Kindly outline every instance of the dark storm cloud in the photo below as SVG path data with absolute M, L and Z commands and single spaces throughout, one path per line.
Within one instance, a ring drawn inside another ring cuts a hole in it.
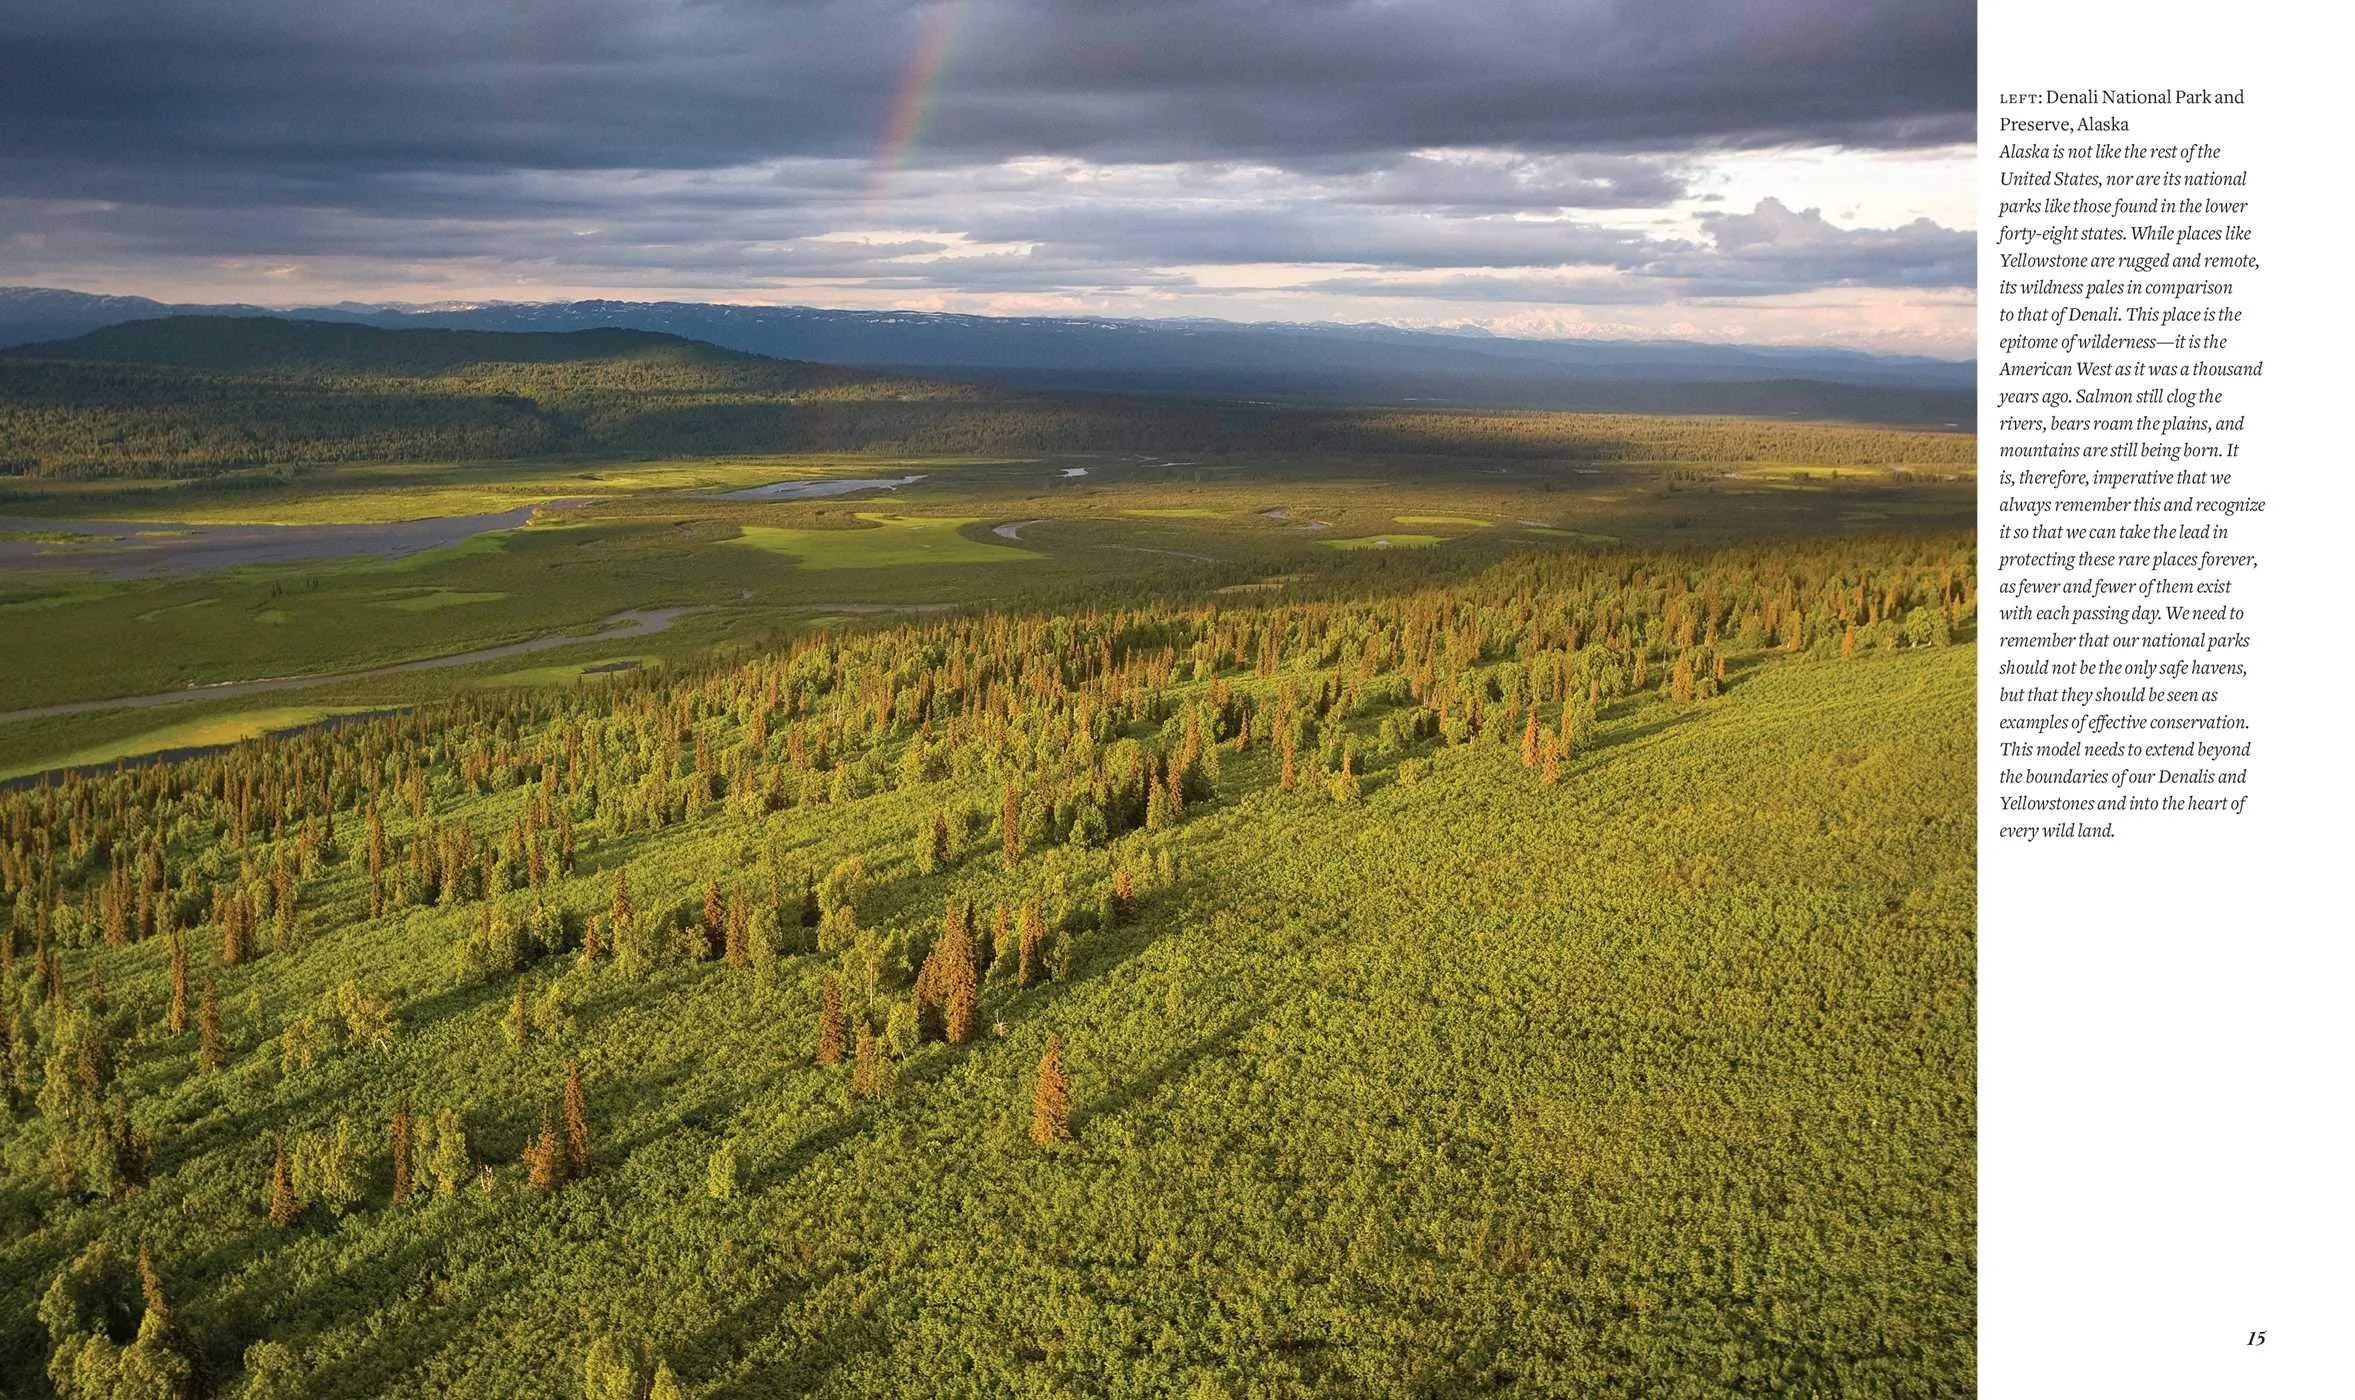
M 1446 146 L 1507 146 L 1530 152 L 1809 143 L 1904 147 L 1969 139 L 1974 75 L 1973 6 L 1966 0 L 1664 0 L 1584 4 L 1553 0 L 1153 0 L 939 0 L 962 8 L 917 158 L 947 164 L 1043 152 L 1150 161 L 1244 158 L 1282 163 Z M 341 177 L 422 168 L 712 168 L 783 156 L 870 155 L 933 7 L 880 0 L 252 0 L 114 0 L 114 4 L 39 0 L 0 8 L 0 124 L 13 154 L 93 166 L 235 175 L 310 170 Z
M 972 220 L 969 227 L 984 242 L 1031 242 L 1103 258 L 1130 257 L 1163 264 L 1238 263 L 1335 263 L 1401 267 L 1514 267 L 1571 263 L 1628 267 L 1655 257 L 1661 246 L 1643 235 L 1568 221 L 1442 217 L 1322 203 L 1254 207 L 1237 203 L 1175 208 L 1098 203 Z
M 1249 180 L 1181 203 L 1074 192 L 1024 181 L 939 182 L 898 207 L 906 228 L 943 231 L 840 236 L 861 218 L 857 199 L 825 192 L 829 181 L 761 175 L 725 180 L 698 173 L 632 176 L 618 183 L 597 174 L 411 179 L 408 208 L 291 208 L 265 203 L 0 202 L 0 225 L 48 229 L 44 242 L 122 263 L 168 259 L 190 247 L 236 250 L 239 257 L 272 260 L 362 255 L 419 267 L 502 264 L 558 283 L 627 286 L 760 286 L 824 280 L 878 289 L 992 292 L 1101 290 L 1199 285 L 1189 268 L 1266 264 L 1299 268 L 1300 287 L 1320 293 L 1483 302 L 1634 304 L 1697 296 L 1752 298 L 1847 286 L 1949 291 L 1974 284 L 1973 236 L 1922 220 L 1892 228 L 1849 228 L 1767 198 L 1746 213 L 1702 214 L 1699 238 L 1647 233 L 1565 217 L 1528 218 L 1315 199 L 1254 198 Z M 502 189 L 497 217 L 453 214 L 492 201 L 485 185 Z M 798 191 L 795 201 L 774 203 L 778 190 Z
M 1685 218 L 1742 151 L 1799 145 L 1902 151 L 1970 140 L 1976 63 L 1970 0 L 598 0 L 21 0 L 0 10 L 0 282 L 234 275 L 450 288 L 729 289 L 860 289 L 881 296 L 1165 293 L 1202 299 L 1271 280 L 1205 269 L 1275 266 L 1304 293 L 1487 303 L 1663 304 L 1690 295 L 1753 299 L 1826 287 L 1967 288 L 1970 235 L 1930 224 L 1846 229 L 1779 203 Z M 913 58 L 942 33 L 953 36 L 915 142 L 885 167 L 877 160 Z

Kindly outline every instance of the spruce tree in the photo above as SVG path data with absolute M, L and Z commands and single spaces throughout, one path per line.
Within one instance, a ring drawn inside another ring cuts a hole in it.
M 563 1096 L 564 1130 L 564 1159 L 568 1176 L 585 1176 L 589 1170 L 591 1144 L 586 1101 L 578 1057 L 574 1056 L 568 1063 L 567 1078 Z
M 153 1263 L 149 1245 L 143 1241 L 140 1246 L 137 1260 L 144 1309 L 143 1332 L 151 1330 L 166 1344 L 178 1342 L 178 1329 L 159 1274 Z
M 538 1134 L 523 1150 L 523 1162 L 527 1170 L 529 1186 L 542 1194 L 552 1193 L 564 1184 L 566 1177 L 566 1147 L 558 1135 L 552 1114 L 544 1109 Z
M 1050 1033 L 1038 1068 L 1030 1133 L 1032 1141 L 1040 1147 L 1048 1147 L 1070 1140 L 1070 1083 L 1062 1062 L 1064 1043 L 1060 1033 Z
M 220 1022 L 213 980 L 209 975 L 204 984 L 198 1005 L 199 1065 L 201 1073 L 209 1074 L 218 1071 L 226 1061 L 226 1046 Z
M 752 941 L 751 921 L 741 890 L 736 890 L 729 896 L 725 916 L 725 961 L 727 966 L 740 970 L 749 966 L 752 959 L 751 945 Z
M 841 1063 L 846 1050 L 847 1029 L 841 1005 L 839 981 L 835 975 L 828 974 L 821 985 L 819 1021 L 815 1053 L 816 1062 L 822 1066 L 832 1066 Z
M 188 1027 L 189 1005 L 189 965 L 185 943 L 179 932 L 175 929 L 169 936 L 168 946 L 170 985 L 170 998 L 166 1018 L 166 1029 L 173 1035 L 184 1033 Z
M 942 940 L 927 964 L 935 967 L 932 991 L 939 1001 L 942 1037 L 952 1044 L 968 1044 L 979 1032 L 979 968 L 970 932 L 970 913 L 961 905 L 952 903 Z
M 849 1095 L 853 1101 L 880 1099 L 889 1095 L 894 1073 L 880 1037 L 874 1034 L 862 1019 L 857 1031 L 853 1070 L 849 1085 Z
M 1026 988 L 1034 984 L 1041 970 L 1041 954 L 1045 931 L 1043 918 L 1035 901 L 1029 901 L 1022 906 L 1019 914 L 1017 938 L 1017 985 Z

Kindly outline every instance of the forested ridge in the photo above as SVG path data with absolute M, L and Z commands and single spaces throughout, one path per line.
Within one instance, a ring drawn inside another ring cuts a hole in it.
M 1971 669 L 1973 546 L 1945 535 L 1517 557 L 1464 577 L 1408 558 L 1365 565 L 1340 586 L 819 631 L 738 656 L 576 688 L 498 691 L 223 753 L 0 793 L 0 1024 L 6 1061 L 0 1348 L 10 1392 L 104 1395 L 1264 1394 L 1939 1395 L 1972 1391 Z
M 1975 451 L 1970 435 L 1815 423 L 1703 417 L 1339 408 L 1085 394 L 1033 394 L 767 359 L 655 333 L 613 330 L 549 333 L 400 330 L 258 318 L 180 317 L 113 327 L 73 340 L 0 352 L 0 474 L 63 478 L 179 476 L 309 464 L 511 458 L 564 454 L 682 454 L 847 451 L 908 454 L 1321 452 L 1601 461 L 1788 462 L 1967 472 Z

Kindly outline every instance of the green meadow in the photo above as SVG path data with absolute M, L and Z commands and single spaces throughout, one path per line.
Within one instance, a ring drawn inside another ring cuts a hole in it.
M 790 558 L 800 569 L 811 571 L 1029 562 L 1038 556 L 1013 547 L 975 540 L 960 532 L 978 521 L 970 517 L 888 515 L 861 511 L 855 518 L 863 528 L 809 529 L 747 524 L 733 542 Z

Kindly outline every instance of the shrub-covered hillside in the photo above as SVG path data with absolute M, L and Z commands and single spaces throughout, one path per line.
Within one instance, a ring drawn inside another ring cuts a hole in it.
M 771 651 L 579 689 L 499 692 L 184 762 L 0 793 L 0 897 L 7 905 L 0 1346 L 7 1393 L 89 1395 L 1961 1395 L 1973 1392 L 1973 565 L 1967 537 L 1516 558 L 1460 580 L 1399 568 L 1395 587 L 1230 593 L 1193 603 L 1040 615 L 987 613 L 810 636 Z

